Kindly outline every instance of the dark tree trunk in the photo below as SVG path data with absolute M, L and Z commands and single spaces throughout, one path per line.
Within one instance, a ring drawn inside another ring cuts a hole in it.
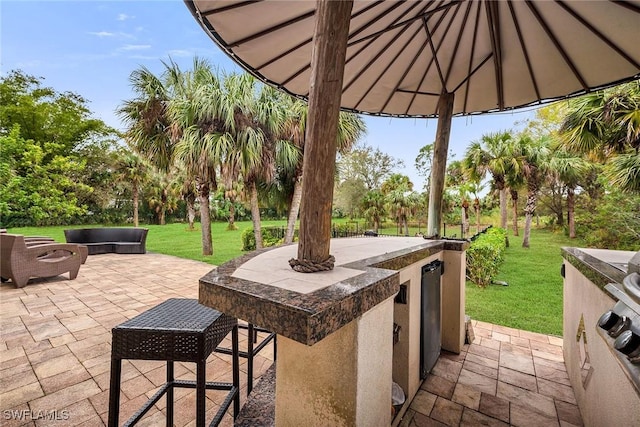
M 230 200 L 229 215 L 227 230 L 236 230 L 237 228 L 235 225 L 235 200 Z
M 569 234 L 570 239 L 576 238 L 575 225 L 575 187 L 567 187 L 567 203 Z
M 513 207 L 513 220 L 512 218 L 514 236 L 519 236 L 518 223 L 518 191 L 516 190 L 510 189 L 510 194 L 512 199 Z
M 209 201 L 210 191 L 210 187 L 208 182 L 198 182 L 197 184 L 198 198 L 200 206 L 201 227 L 202 243 L 202 255 L 213 255 L 213 245 L 211 232 L 210 211 L 210 205 Z
M 525 212 L 525 224 L 523 236 L 523 241 L 522 246 L 526 248 L 530 248 L 530 235 L 532 218 L 535 213 L 537 198 L 538 189 L 537 174 L 534 173 L 534 175 L 528 178 L 528 192 L 526 205 L 524 210 Z
M 295 225 L 298 217 L 302 195 L 302 175 L 296 178 L 294 185 L 294 189 L 290 208 L 288 217 L 287 226 L 284 243 L 287 244 L 293 242 L 295 231 Z
M 258 199 L 258 194 L 256 185 L 253 181 L 247 185 L 250 189 L 250 199 L 252 220 L 254 231 L 254 235 L 256 243 L 256 249 L 260 249 L 263 248 L 263 243 L 261 229 L 261 222 Z
M 499 188 L 499 193 L 500 213 L 500 227 L 506 230 L 507 228 L 507 189 L 503 187 L 504 188 Z
M 135 182 L 133 185 L 132 191 L 133 201 L 133 221 L 134 227 L 138 227 L 139 225 L 139 211 L 138 207 L 139 203 L 139 191 L 138 186 Z
M 187 217 L 189 230 L 192 231 L 194 230 L 194 223 L 196 215 L 195 207 L 194 205 L 194 201 L 190 198 L 189 197 L 186 201 L 187 209 Z

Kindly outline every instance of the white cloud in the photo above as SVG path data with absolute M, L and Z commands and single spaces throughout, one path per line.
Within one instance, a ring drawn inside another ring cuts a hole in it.
M 94 35 L 101 38 L 104 37 L 113 37 L 117 35 L 114 33 L 109 32 L 105 31 L 101 31 L 99 32 L 89 32 L 89 34 Z
M 119 50 L 124 51 L 134 51 L 150 49 L 152 45 L 132 45 L 128 44 L 119 48 Z
M 193 52 L 189 50 L 179 49 L 174 49 L 176 50 L 171 50 L 166 53 L 170 56 L 177 57 L 186 57 L 193 56 Z
M 119 13 L 121 14 L 118 14 L 117 19 L 119 21 L 123 21 L 136 18 L 134 17 L 136 16 L 128 15 L 123 13 Z
M 99 37 L 100 38 L 112 38 L 121 40 L 126 39 L 135 39 L 136 37 L 130 34 L 119 32 L 100 31 L 98 32 L 89 32 L 88 34 Z
M 130 59 L 143 60 L 156 60 L 160 59 L 156 56 L 151 55 L 147 55 L 133 54 L 126 57 Z

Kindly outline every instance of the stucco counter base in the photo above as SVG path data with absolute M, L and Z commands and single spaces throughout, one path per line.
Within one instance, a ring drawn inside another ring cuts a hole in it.
M 337 238 L 331 242 L 331 252 L 336 258 L 335 270 L 310 274 L 298 273 L 289 268 L 288 260 L 297 256 L 297 245 L 292 245 L 256 251 L 222 265 L 200 279 L 200 302 L 225 313 L 278 333 L 275 409 L 275 426 L 301 425 L 310 426 L 356 426 L 391 425 L 391 389 L 394 353 L 393 349 L 394 295 L 400 290 L 401 270 L 442 252 L 466 250 L 466 242 L 425 240 L 413 237 Z

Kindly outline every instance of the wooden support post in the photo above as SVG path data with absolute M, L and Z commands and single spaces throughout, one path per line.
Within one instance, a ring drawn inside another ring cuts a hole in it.
M 306 263 L 319 266 L 324 263 L 325 270 L 334 268 L 330 257 L 331 219 L 339 109 L 341 100 L 346 49 L 353 0 L 334 1 L 330 0 L 318 0 L 317 4 L 315 29 L 313 43 L 308 117 L 307 122 L 303 169 L 303 183 L 300 222 L 300 235 L 298 249 L 298 259 L 289 261 L 295 271 L 312 272 L 302 267 Z
M 431 184 L 429 197 L 428 216 L 428 225 L 427 236 L 438 238 L 440 237 L 440 229 L 442 222 L 442 202 L 446 173 L 446 164 L 453 111 L 454 97 L 454 93 L 443 93 L 440 97 L 438 105 L 438 121 L 431 174 Z

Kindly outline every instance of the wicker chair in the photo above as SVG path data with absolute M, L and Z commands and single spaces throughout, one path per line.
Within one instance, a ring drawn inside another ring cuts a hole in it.
M 57 243 L 53 238 L 41 236 L 24 236 L 25 245 L 28 247 L 36 246 L 44 244 L 53 243 Z M 47 253 L 38 258 L 40 259 L 47 258 L 53 258 L 63 256 L 67 256 L 68 252 L 64 250 L 59 252 L 55 251 Z M 82 264 L 85 264 L 88 254 L 88 250 L 87 246 L 78 244 L 82 262 Z
M 68 272 L 70 280 L 75 279 L 82 263 L 83 254 L 79 246 L 75 244 L 46 243 L 28 246 L 23 235 L 0 233 L 0 276 L 4 279 L 10 279 L 19 288 L 25 286 L 31 277 L 53 277 Z

